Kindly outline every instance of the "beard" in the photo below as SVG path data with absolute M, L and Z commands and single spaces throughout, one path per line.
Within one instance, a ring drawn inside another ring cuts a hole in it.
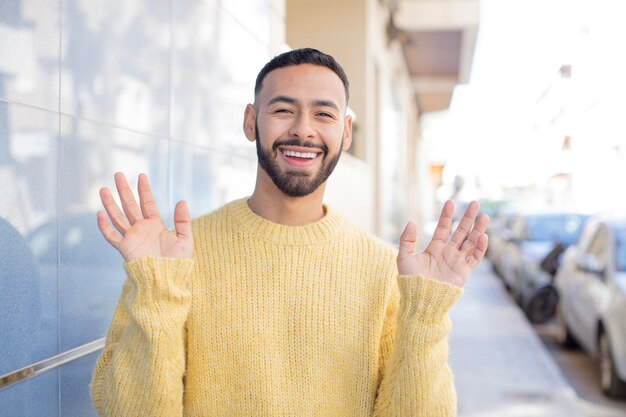
M 327 146 L 323 145 L 317 145 L 310 141 L 303 141 L 297 138 L 282 140 L 277 140 L 272 146 L 271 150 L 265 149 L 261 146 L 258 126 L 255 126 L 256 130 L 256 147 L 259 165 L 268 175 L 280 191 L 291 197 L 304 197 L 316 191 L 329 177 L 335 168 L 339 160 L 343 143 L 343 136 L 339 150 L 336 155 L 330 155 Z M 320 169 L 316 172 L 309 172 L 302 170 L 282 170 L 277 162 L 279 146 L 295 146 L 308 147 L 317 151 L 322 150 L 322 159 Z

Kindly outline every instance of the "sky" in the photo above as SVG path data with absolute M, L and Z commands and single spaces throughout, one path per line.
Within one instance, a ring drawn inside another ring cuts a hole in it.
M 443 177 L 449 181 L 456 174 L 479 177 L 481 185 L 489 190 L 504 186 L 522 186 L 543 181 L 554 172 L 565 134 L 570 135 L 578 150 L 604 139 L 610 147 L 617 143 L 626 143 L 625 129 L 618 122 L 625 110 L 623 103 L 626 68 L 623 43 L 626 37 L 623 20 L 626 15 L 626 0 L 480 0 L 481 13 L 478 36 L 469 84 L 456 87 L 450 109 L 445 112 L 423 115 L 423 135 L 432 160 L 446 163 Z M 559 68 L 565 64 L 573 66 L 571 80 L 560 77 Z M 561 108 L 562 117 L 554 121 L 555 105 Z M 589 163 L 603 163 L 604 157 L 599 157 Z

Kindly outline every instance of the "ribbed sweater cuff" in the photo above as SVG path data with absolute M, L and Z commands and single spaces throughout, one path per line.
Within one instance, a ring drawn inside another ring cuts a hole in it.
M 426 323 L 436 323 L 441 321 L 447 314 L 456 301 L 462 295 L 463 290 L 455 285 L 446 283 L 433 279 L 417 275 L 418 276 L 399 275 L 397 278 L 402 301 L 405 305 L 405 319 L 416 320 Z
M 134 303 L 156 305 L 165 302 L 171 302 L 178 303 L 189 296 L 190 279 L 194 261 L 189 259 L 157 257 L 145 257 L 123 264 L 133 288 Z

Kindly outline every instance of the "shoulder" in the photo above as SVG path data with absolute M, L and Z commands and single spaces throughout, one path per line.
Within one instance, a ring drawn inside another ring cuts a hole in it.
M 370 261 L 377 261 L 385 264 L 390 263 L 395 266 L 397 254 L 397 248 L 372 233 L 365 230 L 355 225 L 343 216 L 343 228 L 342 232 L 345 239 L 352 241 L 352 244 L 361 248 L 360 252 L 362 256 L 366 258 Z
M 350 265 L 353 274 L 360 277 L 362 285 L 366 283 L 376 289 L 375 292 L 381 295 L 383 300 L 388 300 L 392 292 L 396 286 L 397 268 L 397 249 L 389 243 L 385 241 L 373 234 L 355 225 L 348 220 L 344 218 L 342 234 L 345 245 L 343 250 L 347 250 L 349 256 L 344 257 Z
M 233 207 L 240 205 L 241 200 L 235 200 L 202 215 L 192 218 L 192 229 L 195 242 L 208 238 L 210 236 L 213 240 L 216 235 L 223 235 L 232 230 L 234 225 L 234 216 L 232 215 Z

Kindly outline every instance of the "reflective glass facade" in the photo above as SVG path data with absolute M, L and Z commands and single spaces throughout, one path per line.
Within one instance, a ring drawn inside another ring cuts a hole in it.
M 252 192 L 256 166 L 255 146 L 244 138 L 241 127 L 245 104 L 252 101 L 255 76 L 270 56 L 270 25 L 285 20 L 268 0 L 242 0 L 235 2 L 212 0 L 3 0 L 0 4 L 0 252 L 0 377 L 104 337 L 125 278 L 120 255 L 102 239 L 96 223 L 96 211 L 101 208 L 98 192 L 101 186 L 114 187 L 113 173 L 123 171 L 135 188 L 139 172 L 148 174 L 162 215 L 171 227 L 173 207 L 178 200 L 186 199 L 193 215 L 199 215 Z M 0 389 L 0 416 L 95 416 L 87 388 L 99 350 L 32 377 Z

